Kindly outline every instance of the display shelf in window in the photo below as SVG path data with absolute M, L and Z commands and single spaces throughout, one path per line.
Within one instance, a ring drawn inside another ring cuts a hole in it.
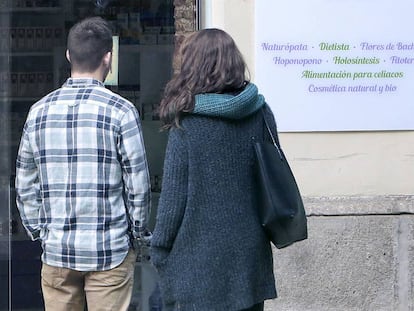
M 6 14 L 13 13 L 28 13 L 32 14 L 41 13 L 53 14 L 58 13 L 62 11 L 62 7 L 26 7 L 24 8 L 8 8 L 0 9 L 0 13 Z
M 4 3 L 0 7 L 0 12 L 7 12 L 11 13 L 11 22 L 9 26 L 0 28 L 0 57 L 7 57 L 10 61 L 10 70 L 7 75 L 8 85 L 8 98 L 14 102 L 34 102 L 56 87 L 55 78 L 56 74 L 54 66 L 54 48 L 65 45 L 65 12 L 61 5 L 63 2 L 56 0 L 26 0 L 22 1 L 18 0 L 8 1 L 0 0 Z
M 0 38 L 0 48 L 10 46 L 14 55 L 19 55 L 19 53 L 29 53 L 49 51 L 51 53 L 54 46 L 64 45 L 64 30 L 62 26 L 46 27 L 13 27 L 4 29 L 0 29 L 0 33 L 5 35 Z M 30 56 L 37 56 L 33 54 Z M 7 40 L 11 40 L 8 43 Z
M 40 95 L 39 97 L 11 97 L 5 98 L 9 101 L 16 102 L 27 102 L 34 103 L 41 99 Z
M 0 12 L 29 12 L 34 13 L 38 12 L 42 13 L 46 12 L 49 13 L 49 12 L 54 13 L 60 9 L 60 0 L 0 0 Z
M 11 57 L 27 57 L 27 56 L 31 57 L 42 56 L 52 56 L 53 54 L 54 53 L 45 51 L 21 52 L 17 52 L 13 51 L 12 53 L 8 52 L 0 52 L 0 57 L 6 57 L 4 56 Z
M 48 92 L 54 87 L 54 79 L 53 72 L 31 72 L 1 72 L 0 79 L 3 85 L 10 85 L 10 97 L 13 101 L 17 100 L 22 101 L 36 100 L 43 96 Z

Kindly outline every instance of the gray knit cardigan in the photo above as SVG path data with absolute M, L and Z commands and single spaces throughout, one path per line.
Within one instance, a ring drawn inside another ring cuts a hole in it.
M 253 139 L 263 139 L 263 118 L 260 110 L 264 105 L 267 118 L 276 132 L 276 127 L 272 113 L 254 84 L 248 84 L 244 91 L 236 95 L 210 94 L 197 95 L 195 111 L 182 119 L 181 127 L 170 130 L 166 152 L 161 196 L 159 202 L 156 224 L 153 234 L 151 250 L 151 258 L 160 275 L 160 287 L 166 310 L 205 311 L 221 311 L 242 310 L 262 301 L 276 297 L 271 246 L 261 228 L 256 212 L 255 195 L 257 191 L 254 179 L 254 160 Z

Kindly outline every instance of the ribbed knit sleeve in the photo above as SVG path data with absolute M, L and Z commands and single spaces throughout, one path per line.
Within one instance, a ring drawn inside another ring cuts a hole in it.
M 183 129 L 172 129 L 169 134 L 165 157 L 162 187 L 162 191 L 159 202 L 157 214 L 156 225 L 153 234 L 151 245 L 151 255 L 152 261 L 155 266 L 159 266 L 168 255 L 171 250 L 174 241 L 181 224 L 185 210 L 187 197 L 188 161 L 188 151 L 185 140 L 185 135 Z

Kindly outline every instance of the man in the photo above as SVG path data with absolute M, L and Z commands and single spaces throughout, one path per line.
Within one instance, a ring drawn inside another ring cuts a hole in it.
M 71 76 L 62 87 L 45 96 L 31 107 L 24 127 L 16 164 L 16 182 L 17 204 L 24 226 L 32 239 L 41 241 L 43 250 L 42 257 L 42 289 L 46 310 L 84 310 L 86 296 L 88 310 L 127 310 L 131 298 L 134 266 L 136 258 L 132 239 L 147 239 L 146 229 L 150 205 L 150 186 L 148 168 L 138 112 L 130 102 L 105 88 L 102 82 L 110 71 L 112 54 L 112 32 L 107 22 L 98 17 L 92 17 L 75 24 L 69 32 L 66 56 L 71 64 Z

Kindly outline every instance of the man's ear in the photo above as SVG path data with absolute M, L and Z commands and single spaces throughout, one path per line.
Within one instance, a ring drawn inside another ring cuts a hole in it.
M 66 51 L 66 59 L 70 62 L 68 63 L 72 62 L 70 60 L 70 54 L 68 48 Z
M 112 52 L 107 52 L 104 56 L 103 58 L 103 62 L 106 67 L 111 67 L 112 57 Z

